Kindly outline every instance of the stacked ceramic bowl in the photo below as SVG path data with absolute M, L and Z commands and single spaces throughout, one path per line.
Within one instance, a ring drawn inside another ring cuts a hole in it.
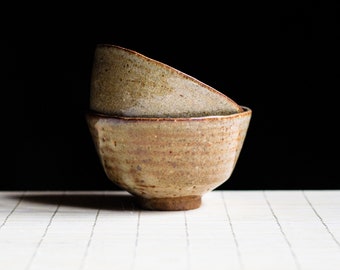
M 194 78 L 172 67 L 129 49 L 114 45 L 100 44 L 95 51 L 91 81 L 90 102 L 90 111 L 85 116 L 100 160 L 107 177 L 116 185 L 134 195 L 141 208 L 152 210 L 188 210 L 200 207 L 203 195 L 213 190 L 229 179 L 237 162 L 248 128 L 252 113 L 250 109 L 240 105 L 222 93 Z

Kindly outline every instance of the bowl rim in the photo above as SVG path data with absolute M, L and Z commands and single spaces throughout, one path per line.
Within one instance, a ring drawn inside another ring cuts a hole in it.
M 111 115 L 102 113 L 92 110 L 90 110 L 86 111 L 86 115 L 89 116 L 105 119 L 125 120 L 128 121 L 174 121 L 172 122 L 181 121 L 193 121 L 216 120 L 220 120 L 232 118 L 244 117 L 248 115 L 251 116 L 252 114 L 252 109 L 246 106 L 240 105 L 239 106 L 243 109 L 241 112 L 237 112 L 226 115 L 208 115 L 204 116 L 182 117 L 159 117 L 151 116 L 153 117 L 139 116 L 131 116 L 115 115 Z

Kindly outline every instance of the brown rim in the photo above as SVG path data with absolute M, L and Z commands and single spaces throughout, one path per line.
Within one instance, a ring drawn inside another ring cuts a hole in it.
M 90 110 L 86 112 L 87 115 L 97 117 L 99 118 L 114 119 L 132 121 L 175 121 L 173 122 L 180 121 L 195 121 L 214 120 L 218 120 L 232 118 L 243 117 L 246 115 L 251 115 L 253 111 L 249 108 L 245 106 L 239 106 L 244 110 L 241 112 L 239 112 L 227 115 L 213 115 L 209 116 L 191 117 L 143 117 L 127 116 L 111 115 L 105 114 Z

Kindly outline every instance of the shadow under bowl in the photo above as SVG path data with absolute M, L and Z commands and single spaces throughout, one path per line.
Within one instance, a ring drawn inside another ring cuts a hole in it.
M 252 112 L 249 108 L 242 106 L 243 112 L 226 115 L 182 118 L 154 118 L 132 117 L 118 117 L 101 114 L 91 111 L 86 114 L 86 119 L 97 152 L 107 177 L 116 185 L 134 195 L 142 208 L 152 210 L 188 210 L 200 207 L 202 196 L 228 180 L 234 169 L 244 142 L 250 121 Z

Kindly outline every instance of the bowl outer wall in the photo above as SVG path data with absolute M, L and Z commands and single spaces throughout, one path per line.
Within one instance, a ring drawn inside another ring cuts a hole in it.
M 251 109 L 243 106 L 243 112 L 225 116 L 219 116 L 188 118 L 155 118 L 113 117 L 92 112 L 87 113 L 86 118 L 91 135 L 102 165 L 108 178 L 118 186 L 134 195 L 146 198 L 165 198 L 189 196 L 200 196 L 214 189 L 229 179 L 234 169 L 241 151 L 248 129 L 252 113 Z
M 90 95 L 90 109 L 99 112 L 110 115 L 133 116 L 160 117 L 179 116 L 194 116 L 212 114 L 230 114 L 242 111 L 242 108 L 233 100 L 221 92 L 191 76 L 168 65 L 150 58 L 135 51 L 118 46 L 107 44 L 98 44 L 94 54 L 94 59 L 92 69 Z

